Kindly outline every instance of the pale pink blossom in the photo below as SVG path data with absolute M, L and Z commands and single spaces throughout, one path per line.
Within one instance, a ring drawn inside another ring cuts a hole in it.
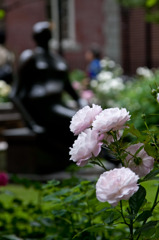
M 136 144 L 132 145 L 126 149 L 126 152 L 129 153 L 126 158 L 125 161 L 125 166 L 130 168 L 133 171 L 140 177 L 146 176 L 153 168 L 154 164 L 154 159 L 150 156 L 148 155 L 144 149 L 144 145 L 141 143 Z M 138 151 L 139 149 L 139 152 L 137 152 Z M 137 153 L 136 155 L 136 151 Z
M 94 130 L 96 130 L 100 132 L 101 133 L 105 133 L 110 131 L 111 130 L 113 131 L 123 129 L 126 122 L 130 120 L 130 116 L 128 111 L 124 108 L 121 109 L 117 108 L 109 108 L 104 110 L 100 113 L 100 114 L 96 116 L 96 118 L 93 123 L 92 125 Z
M 90 127 L 95 118 L 102 110 L 101 106 L 100 106 L 93 104 L 92 107 L 86 106 L 78 111 L 73 117 L 71 121 L 70 128 L 71 131 L 76 135 L 77 135 L 86 129 Z
M 81 85 L 78 81 L 74 81 L 72 84 L 73 88 L 76 90 L 81 90 Z
M 92 91 L 90 90 L 86 90 L 82 91 L 80 95 L 81 95 L 81 98 L 88 100 L 92 99 L 94 95 Z
M 139 178 L 135 173 L 128 168 L 123 167 L 121 168 L 116 168 L 112 170 L 103 173 L 98 180 L 96 186 L 96 195 L 98 200 L 102 202 L 107 202 L 111 204 L 112 206 L 116 206 L 120 200 L 127 200 L 137 191 L 139 187 L 137 183 L 137 182 Z
M 157 93 L 157 101 L 159 104 L 159 93 Z
M 79 166 L 83 166 L 87 164 L 88 160 L 92 157 L 96 157 L 100 153 L 102 144 L 102 140 L 104 136 L 102 135 L 99 136 L 97 132 L 92 130 L 93 129 L 88 129 L 78 135 L 78 137 L 75 141 L 72 148 L 70 148 L 70 152 L 69 153 L 71 156 L 70 160 L 73 160 Z

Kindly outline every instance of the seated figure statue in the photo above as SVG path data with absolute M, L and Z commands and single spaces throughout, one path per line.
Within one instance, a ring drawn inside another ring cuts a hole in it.
M 32 50 L 25 50 L 20 57 L 18 76 L 17 80 L 12 88 L 11 99 L 22 115 L 27 125 L 39 138 L 43 146 L 49 147 L 54 151 L 56 147 L 60 145 L 62 152 L 64 149 L 64 145 L 68 148 L 65 152 L 69 153 L 69 145 L 73 143 L 73 137 L 71 132 L 70 134 L 69 126 L 71 118 L 77 110 L 69 108 L 62 100 L 62 95 L 65 90 L 77 103 L 78 109 L 84 105 L 82 101 L 72 87 L 69 80 L 67 64 L 61 56 L 50 51 L 48 44 L 51 37 L 51 24 L 48 22 L 38 22 L 33 27 L 33 37 L 37 46 Z

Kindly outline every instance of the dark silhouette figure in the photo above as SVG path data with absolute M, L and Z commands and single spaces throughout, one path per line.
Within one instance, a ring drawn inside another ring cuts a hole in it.
M 0 30 L 0 80 L 4 80 L 6 83 L 11 84 L 12 84 L 13 78 L 13 67 L 14 57 L 13 53 L 12 53 L 5 47 L 6 35 L 4 31 L 2 30 Z
M 77 103 L 78 108 L 82 107 L 81 103 L 82 103 L 77 94 L 72 87 L 69 81 L 67 64 L 62 57 L 57 54 L 50 52 L 48 43 L 51 38 L 51 24 L 48 22 L 38 22 L 33 27 L 33 37 L 37 45 L 37 47 L 33 50 L 26 50 L 21 54 L 20 59 L 18 75 L 18 79 L 13 88 L 11 95 L 12 100 L 21 113 L 27 125 L 37 136 L 37 141 L 40 147 L 51 153 L 54 159 L 52 160 L 61 162 L 61 168 L 64 168 L 68 163 L 69 155 L 68 157 L 69 148 L 72 144 L 74 140 L 73 134 L 70 132 L 69 127 L 71 118 L 75 113 L 77 109 L 68 108 L 62 100 L 62 95 L 65 90 Z

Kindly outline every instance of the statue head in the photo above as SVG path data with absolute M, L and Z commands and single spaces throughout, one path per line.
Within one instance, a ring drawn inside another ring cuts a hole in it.
M 51 23 L 46 21 L 42 21 L 44 22 L 39 22 L 35 24 L 34 23 L 33 30 L 33 38 L 37 44 L 37 45 L 45 48 L 48 44 L 48 43 L 52 36 L 51 31 Z
M 100 45 L 96 43 L 92 43 L 90 47 L 88 49 L 85 54 L 85 59 L 89 62 L 93 60 L 94 59 L 100 59 L 101 57 L 101 50 Z

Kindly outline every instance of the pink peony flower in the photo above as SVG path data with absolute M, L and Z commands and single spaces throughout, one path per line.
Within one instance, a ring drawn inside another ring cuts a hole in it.
M 136 155 L 136 152 L 143 146 L 145 146 L 141 143 L 136 144 L 132 145 L 126 149 L 126 152 L 128 152 L 131 154 L 128 154 L 125 160 L 125 166 L 130 168 L 133 171 L 140 177 L 146 176 L 153 168 L 154 163 L 154 159 L 146 153 L 146 152 L 143 147 Z
M 96 195 L 98 200 L 102 202 L 109 202 L 112 206 L 116 206 L 120 200 L 127 200 L 137 191 L 139 187 L 137 183 L 137 182 L 139 178 L 135 173 L 128 168 L 123 167 L 118 169 L 116 168 L 112 170 L 103 173 L 98 180 L 96 186 Z
M 74 143 L 72 148 L 70 148 L 70 152 L 69 153 L 71 156 L 70 160 L 73 160 L 78 166 L 82 166 L 86 165 L 89 159 L 94 156 L 96 157 L 100 152 L 101 150 L 103 135 L 99 136 L 99 135 L 97 132 L 90 129 L 86 129 L 85 132 L 80 133 L 77 139 Z
M 157 93 L 157 101 L 159 104 L 159 93 Z
M 95 118 L 95 116 L 99 114 L 102 110 L 101 106 L 100 106 L 93 104 L 92 107 L 86 106 L 78 111 L 73 117 L 71 121 L 70 128 L 71 131 L 76 135 L 77 135 L 86 129 L 91 126 L 92 123 Z
M 103 110 L 100 114 L 96 116 L 96 118 L 93 123 L 92 125 L 94 130 L 96 130 L 100 132 L 101 133 L 109 132 L 111 130 L 113 131 L 123 129 L 126 122 L 130 120 L 130 116 L 126 109 L 124 108 L 121 109 L 117 108 L 110 108 Z
M 0 186 L 4 186 L 8 184 L 9 179 L 7 174 L 5 172 L 1 172 L 0 175 Z

